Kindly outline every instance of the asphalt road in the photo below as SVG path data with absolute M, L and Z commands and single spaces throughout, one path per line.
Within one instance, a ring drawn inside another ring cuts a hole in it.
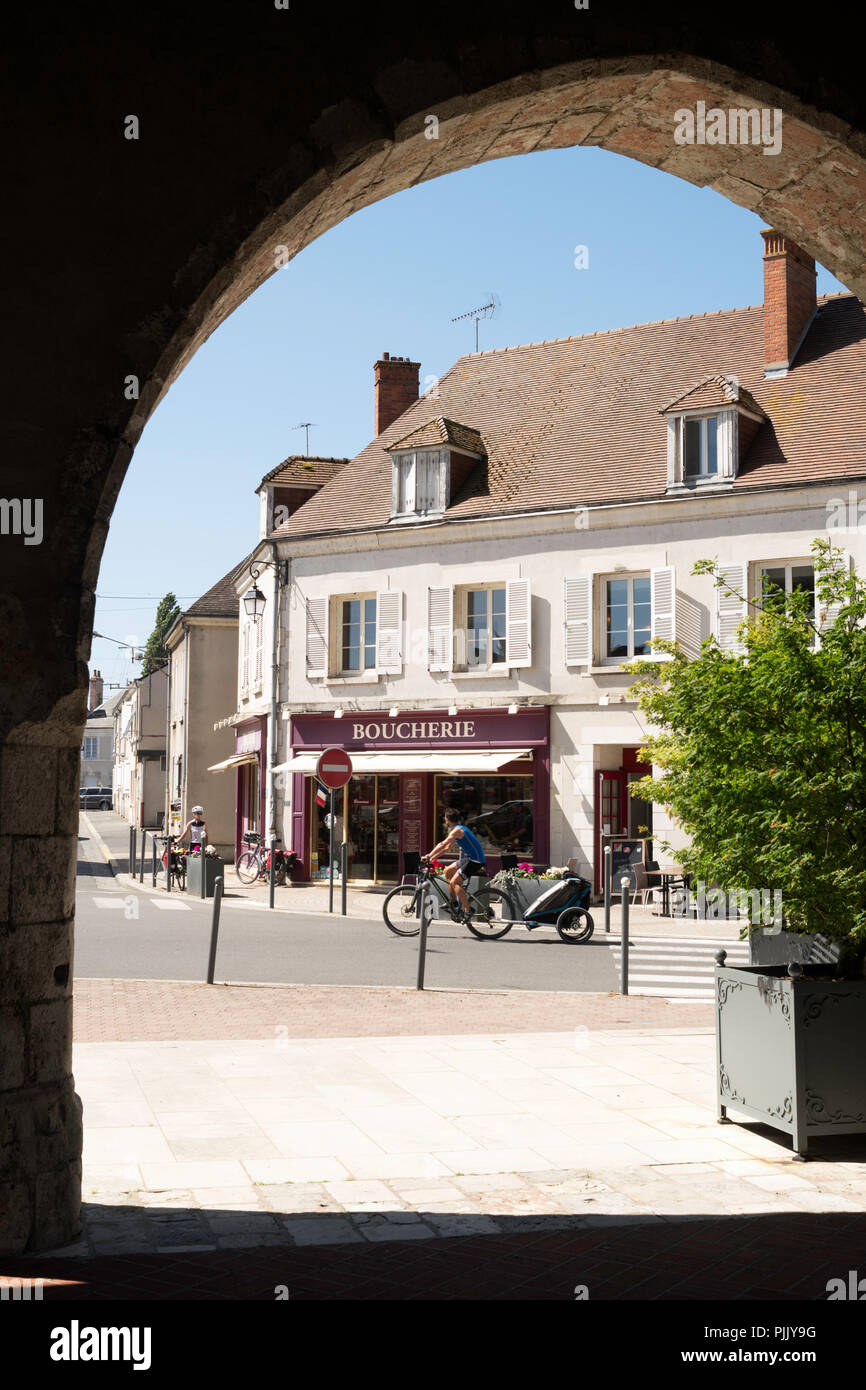
M 215 977 L 220 981 L 344 985 L 415 985 L 419 939 L 398 939 L 381 921 L 276 912 L 253 906 L 237 907 L 223 903 Z M 95 844 L 85 836 L 79 838 L 74 973 L 77 978 L 133 978 L 205 980 L 213 907 L 185 894 L 130 892 L 118 884 Z M 552 928 L 529 932 L 517 926 L 501 941 L 478 941 L 463 927 L 435 922 L 428 934 L 426 985 L 433 987 L 582 991 L 606 991 L 618 988 L 613 953 L 599 934 L 587 944 L 564 944 Z

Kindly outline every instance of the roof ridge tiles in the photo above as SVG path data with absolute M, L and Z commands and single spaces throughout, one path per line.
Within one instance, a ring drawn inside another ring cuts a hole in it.
M 763 303 L 760 303 L 699 313 L 646 321 L 604 330 L 595 330 L 590 333 L 578 334 L 533 342 L 507 345 L 500 348 L 483 349 L 477 352 L 464 354 L 458 361 L 491 356 L 507 352 L 512 352 L 559 343 L 580 341 L 584 339 L 629 332 L 640 328 L 679 323 L 701 318 L 702 319 L 763 309 Z M 831 299 L 837 299 L 845 297 L 856 298 L 851 291 L 837 291 L 817 296 L 818 306 Z

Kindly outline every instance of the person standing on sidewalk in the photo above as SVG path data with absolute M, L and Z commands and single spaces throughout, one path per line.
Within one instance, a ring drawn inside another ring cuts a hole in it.
M 202 806 L 197 805 L 192 808 L 192 817 L 174 842 L 175 846 L 179 846 L 188 833 L 189 835 L 191 852 L 197 847 L 200 854 L 202 841 L 209 842 L 207 827 Z

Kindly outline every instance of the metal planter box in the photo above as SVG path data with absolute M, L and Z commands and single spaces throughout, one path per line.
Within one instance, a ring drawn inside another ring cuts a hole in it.
M 553 886 L 556 880 L 552 879 L 535 879 L 526 878 L 515 880 L 513 884 L 503 885 L 502 890 L 511 900 L 516 910 L 521 914 L 546 891 Z
M 187 869 L 187 892 L 193 896 L 199 896 L 201 892 L 202 872 L 202 863 L 204 863 L 205 883 L 205 896 L 211 898 L 214 894 L 214 886 L 217 878 L 223 874 L 224 866 L 221 860 L 216 856 L 207 854 L 203 856 L 196 854 L 188 856 Z
M 794 1152 L 805 1158 L 810 1137 L 866 1133 L 866 1070 L 862 1064 L 866 1049 L 866 980 L 830 982 L 816 978 L 827 973 L 826 965 L 793 966 L 797 979 L 785 978 L 787 966 L 720 966 L 716 970 L 717 1096 L 720 1122 L 726 1122 L 729 1106 L 792 1136 Z

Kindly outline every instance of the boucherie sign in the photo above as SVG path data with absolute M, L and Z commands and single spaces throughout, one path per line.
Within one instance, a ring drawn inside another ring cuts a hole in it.
M 359 722 L 352 722 L 352 740 L 359 742 L 375 742 L 379 740 L 413 742 L 467 740 L 475 738 L 475 720 L 431 720 L 407 721 Z
M 385 714 L 354 714 L 338 720 L 328 714 L 301 714 L 292 716 L 291 738 L 294 751 L 319 749 L 331 745 L 342 746 L 355 751 L 374 748 L 415 748 L 433 750 L 444 747 L 487 748 L 543 746 L 548 739 L 548 710 L 534 706 L 511 715 L 504 710 L 472 711 L 470 718 L 461 714 L 450 718 L 445 711 L 411 711 L 393 718 Z

